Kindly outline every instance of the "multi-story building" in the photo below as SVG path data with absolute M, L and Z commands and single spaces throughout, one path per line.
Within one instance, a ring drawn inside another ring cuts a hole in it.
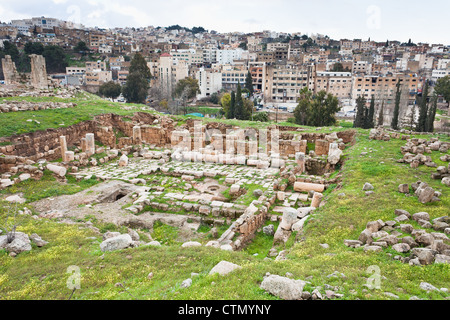
M 395 75 L 382 77 L 380 76 L 354 76 L 352 86 L 352 98 L 355 99 L 360 96 L 364 96 L 366 99 L 370 99 L 374 95 L 376 99 L 381 99 L 393 101 L 395 99 L 396 87 L 398 80 L 401 83 L 403 92 L 409 94 L 409 99 L 414 100 L 416 94 L 421 92 L 423 79 L 415 76 L 402 74 Z
M 262 92 L 264 83 L 265 83 L 264 78 L 265 80 L 265 73 L 266 63 L 264 62 L 250 62 L 249 65 L 249 70 L 251 74 L 253 82 L 253 87 L 255 92 Z
M 200 94 L 196 97 L 199 99 L 208 97 L 215 93 L 219 92 L 222 88 L 222 73 L 215 69 L 206 69 L 202 67 L 196 73 L 196 78 L 199 84 Z
M 295 64 L 285 63 L 287 64 L 274 64 L 266 66 L 264 89 L 264 102 L 281 103 L 296 103 L 301 89 L 305 87 L 309 87 L 310 79 L 312 75 L 312 67 Z
M 323 90 L 334 95 L 340 99 L 350 99 L 352 92 L 352 74 L 349 72 L 317 72 L 317 70 L 313 80 L 314 84 L 313 88 L 313 92 L 316 93 Z
M 239 65 L 222 65 L 222 87 L 226 90 L 232 90 L 236 91 L 239 82 L 242 88 L 244 86 L 246 77 L 248 73 L 247 67 L 243 65 L 237 66 Z
M 171 55 L 167 53 L 163 53 L 160 57 L 159 62 L 159 83 L 163 96 L 170 97 L 175 86 L 178 81 L 185 78 L 189 76 L 189 68 L 187 63 L 183 60 L 174 59 Z

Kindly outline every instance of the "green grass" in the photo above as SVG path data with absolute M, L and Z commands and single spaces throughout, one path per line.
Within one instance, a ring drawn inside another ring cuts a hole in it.
M 44 198 L 76 193 L 86 189 L 99 183 L 94 175 L 91 179 L 78 181 L 72 176 L 67 176 L 67 183 L 59 183 L 49 170 L 44 170 L 44 174 L 42 178 L 37 181 L 30 179 L 19 183 L 0 191 L 0 195 L 5 195 L 9 194 L 22 193 L 27 202 L 33 202 Z
M 57 102 L 73 102 L 78 105 L 72 108 L 14 112 L 5 113 L 0 116 L 0 137 L 5 137 L 13 135 L 37 131 L 52 128 L 67 127 L 83 121 L 92 120 L 94 116 L 107 113 L 114 113 L 120 115 L 131 115 L 138 111 L 143 111 L 146 105 L 130 104 L 125 105 L 128 107 L 133 106 L 131 110 L 124 109 L 124 104 L 110 102 L 102 99 L 97 96 L 89 94 L 84 94 L 72 99 L 64 99 L 53 97 L 22 97 L 2 98 L 0 101 L 15 100 L 20 100 L 34 102 L 50 101 Z M 40 123 L 33 121 L 27 121 L 29 119 L 36 120 Z

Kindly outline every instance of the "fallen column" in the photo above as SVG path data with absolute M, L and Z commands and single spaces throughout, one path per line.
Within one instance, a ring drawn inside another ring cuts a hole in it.
M 310 183 L 300 182 L 295 182 L 294 185 L 294 191 L 301 192 L 305 191 L 307 192 L 313 190 L 311 191 L 319 192 L 323 192 L 325 189 L 325 185 L 321 184 Z

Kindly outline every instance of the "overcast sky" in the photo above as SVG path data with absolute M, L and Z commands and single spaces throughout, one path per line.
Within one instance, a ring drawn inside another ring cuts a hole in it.
M 0 20 L 7 23 L 11 20 L 41 16 L 52 17 L 81 23 L 88 27 L 100 27 L 105 28 L 120 27 L 167 26 L 175 24 L 188 27 L 201 26 L 206 29 L 221 32 L 239 31 L 248 32 L 267 30 L 286 32 L 318 33 L 328 35 L 333 39 L 350 38 L 371 39 L 376 41 L 397 40 L 404 42 L 411 38 L 413 42 L 422 42 L 450 44 L 450 0 L 430 0 L 426 1 L 404 0 L 283 0 L 146 0 L 0 0 Z

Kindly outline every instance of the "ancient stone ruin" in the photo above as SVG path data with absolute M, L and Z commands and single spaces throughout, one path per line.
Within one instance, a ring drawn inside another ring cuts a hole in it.
M 32 54 L 31 56 L 30 54 L 31 64 L 31 84 L 34 88 L 41 89 L 48 89 L 48 82 L 46 69 L 46 65 L 44 57 L 41 55 Z
M 239 250 L 248 245 L 268 220 L 279 224 L 278 228 L 273 230 L 274 244 L 284 245 L 292 233 L 300 230 L 311 212 L 324 204 L 323 193 L 329 185 L 338 183 L 340 174 L 330 180 L 329 175 L 339 167 L 342 161 L 341 157 L 346 145 L 353 142 L 354 131 L 345 131 L 330 133 L 294 133 L 297 128 L 272 126 L 264 130 L 244 129 L 214 122 L 201 125 L 190 120 L 179 127 L 170 117 L 138 112 L 131 119 L 112 114 L 104 114 L 72 126 L 7 137 L 9 144 L 0 147 L 0 169 L 2 173 L 1 189 L 27 179 L 40 179 L 47 169 L 58 181 L 64 181 L 69 174 L 78 180 L 95 178 L 103 181 L 96 189 L 88 190 L 82 195 L 55 197 L 50 204 L 45 198 L 34 205 L 42 217 L 79 218 L 91 212 L 90 206 L 103 207 L 110 213 L 99 218 L 109 222 L 134 228 L 152 228 L 154 221 L 161 221 L 183 229 L 187 234 L 201 225 L 207 225 L 216 228 L 227 226 L 227 230 L 206 245 L 227 250 Z M 92 192 L 97 196 L 91 199 L 86 192 Z M 250 191 L 253 185 L 260 186 L 258 190 Z M 117 180 L 126 181 L 119 184 L 110 183 Z M 252 201 L 244 202 L 250 197 Z
M 19 75 L 16 69 L 15 63 L 12 60 L 10 55 L 6 55 L 5 58 L 2 58 L 2 67 L 5 83 L 6 85 L 17 84 L 19 81 Z

